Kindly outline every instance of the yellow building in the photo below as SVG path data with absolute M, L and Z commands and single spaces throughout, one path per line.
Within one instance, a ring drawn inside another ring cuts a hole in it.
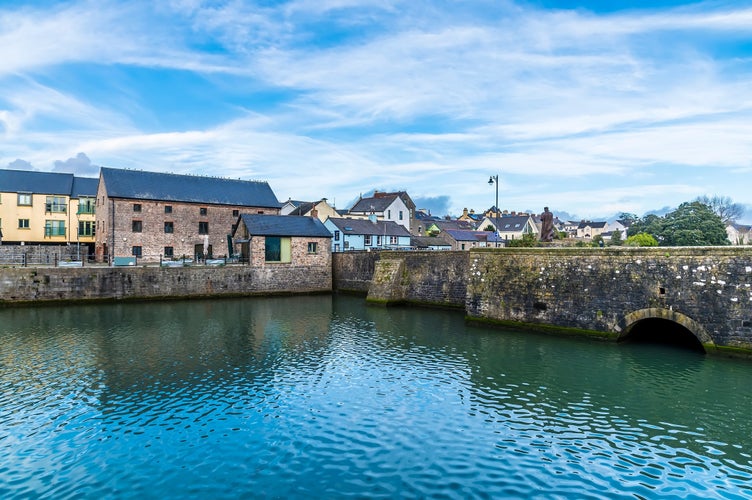
M 0 169 L 0 227 L 3 245 L 16 244 L 76 244 L 86 245 L 92 252 L 95 239 L 95 204 L 98 179 L 77 177 L 72 174 Z

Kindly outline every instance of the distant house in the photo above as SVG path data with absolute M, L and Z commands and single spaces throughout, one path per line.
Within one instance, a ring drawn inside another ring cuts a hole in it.
M 411 236 L 411 246 L 417 250 L 453 250 L 452 242 L 442 235 L 434 237 L 428 236 Z
M 578 238 L 591 239 L 601 234 L 609 231 L 609 227 L 607 222 L 582 221 L 578 224 L 576 235 Z
M 90 248 L 83 253 L 93 253 L 95 233 L 95 201 L 98 179 L 94 178 L 77 177 L 72 174 L 5 169 L 0 169 L 0 227 L 3 231 L 5 244 L 71 244 L 75 243 Z
M 470 222 L 476 226 L 481 222 L 484 216 L 483 214 L 476 214 L 473 209 L 468 210 L 467 208 L 463 208 L 463 214 L 457 218 L 457 220 Z
M 726 227 L 727 236 L 732 245 L 748 245 L 752 244 L 752 226 L 733 223 L 729 223 Z
M 359 199 L 348 212 L 348 216 L 363 218 L 367 218 L 371 216 L 375 216 L 377 220 L 392 221 L 406 228 L 409 232 L 413 232 L 415 226 L 415 215 L 416 207 L 414 203 L 407 193 L 403 191 L 389 193 L 376 191 L 373 196 Z
M 231 237 L 235 247 L 235 253 L 240 256 L 241 261 L 246 262 L 255 267 L 263 267 L 271 265 L 289 264 L 294 266 L 319 267 L 331 266 L 331 252 L 330 241 L 332 236 L 322 222 L 315 217 L 305 216 L 285 216 L 261 214 L 240 214 Z
M 406 228 L 392 221 L 378 220 L 373 216 L 371 219 L 329 218 L 324 224 L 331 234 L 332 252 L 359 250 L 400 249 L 411 249 L 411 235 Z
M 459 230 L 449 229 L 442 233 L 452 244 L 452 250 L 469 250 L 473 248 L 500 247 L 504 247 L 504 241 L 496 236 L 494 232 L 489 231 Z
M 281 215 L 291 215 L 317 217 L 322 222 L 331 217 L 339 217 L 339 214 L 334 207 L 329 204 L 326 198 L 324 198 L 316 202 L 301 202 L 294 208 L 287 213 Z
M 496 218 L 485 217 L 478 227 L 480 229 L 484 229 L 489 226 L 493 227 L 497 231 L 500 238 L 505 241 L 520 239 L 526 234 L 532 234 L 537 236 L 539 233 L 539 229 L 531 215 L 526 214 L 522 215 L 504 215 L 497 220 Z
M 610 228 L 611 232 L 618 230 L 622 233 L 622 239 L 626 239 L 628 229 L 632 225 L 632 221 L 627 219 L 617 219 Z
M 279 214 L 280 204 L 267 182 L 262 182 L 106 168 L 101 168 L 96 203 L 96 254 L 99 261 L 125 256 L 133 256 L 149 261 L 184 256 L 200 259 L 230 254 L 228 238 L 241 213 Z

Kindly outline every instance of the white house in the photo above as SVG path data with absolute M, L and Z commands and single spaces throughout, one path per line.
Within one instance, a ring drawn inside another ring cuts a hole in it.
M 377 220 L 391 221 L 411 231 L 415 220 L 415 205 L 407 193 L 403 191 L 401 192 L 388 193 L 376 191 L 372 197 L 364 198 L 359 199 L 348 212 L 349 216 L 364 218 L 375 216 Z
M 349 218 L 329 218 L 324 224 L 332 235 L 332 251 L 337 252 L 357 250 L 400 249 L 411 249 L 411 235 L 406 228 L 392 221 L 377 220 L 374 216 L 369 219 Z
M 500 239 L 506 241 L 510 240 L 521 239 L 524 234 L 532 234 L 538 236 L 539 230 L 532 217 L 527 214 L 522 215 L 502 215 L 498 220 L 498 226 L 496 217 L 485 217 L 478 227 L 478 229 L 482 230 L 489 226 L 493 226 L 497 231 Z

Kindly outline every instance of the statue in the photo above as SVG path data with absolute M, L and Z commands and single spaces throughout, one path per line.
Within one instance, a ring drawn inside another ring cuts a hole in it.
M 553 215 L 550 211 L 548 207 L 544 207 L 544 212 L 540 216 L 542 224 L 540 241 L 545 242 L 552 242 L 554 238 Z

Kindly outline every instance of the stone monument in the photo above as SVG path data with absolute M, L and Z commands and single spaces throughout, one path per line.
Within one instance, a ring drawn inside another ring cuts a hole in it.
M 554 237 L 553 214 L 550 212 L 548 207 L 544 207 L 544 212 L 540 216 L 542 224 L 540 241 L 545 242 L 553 242 Z

